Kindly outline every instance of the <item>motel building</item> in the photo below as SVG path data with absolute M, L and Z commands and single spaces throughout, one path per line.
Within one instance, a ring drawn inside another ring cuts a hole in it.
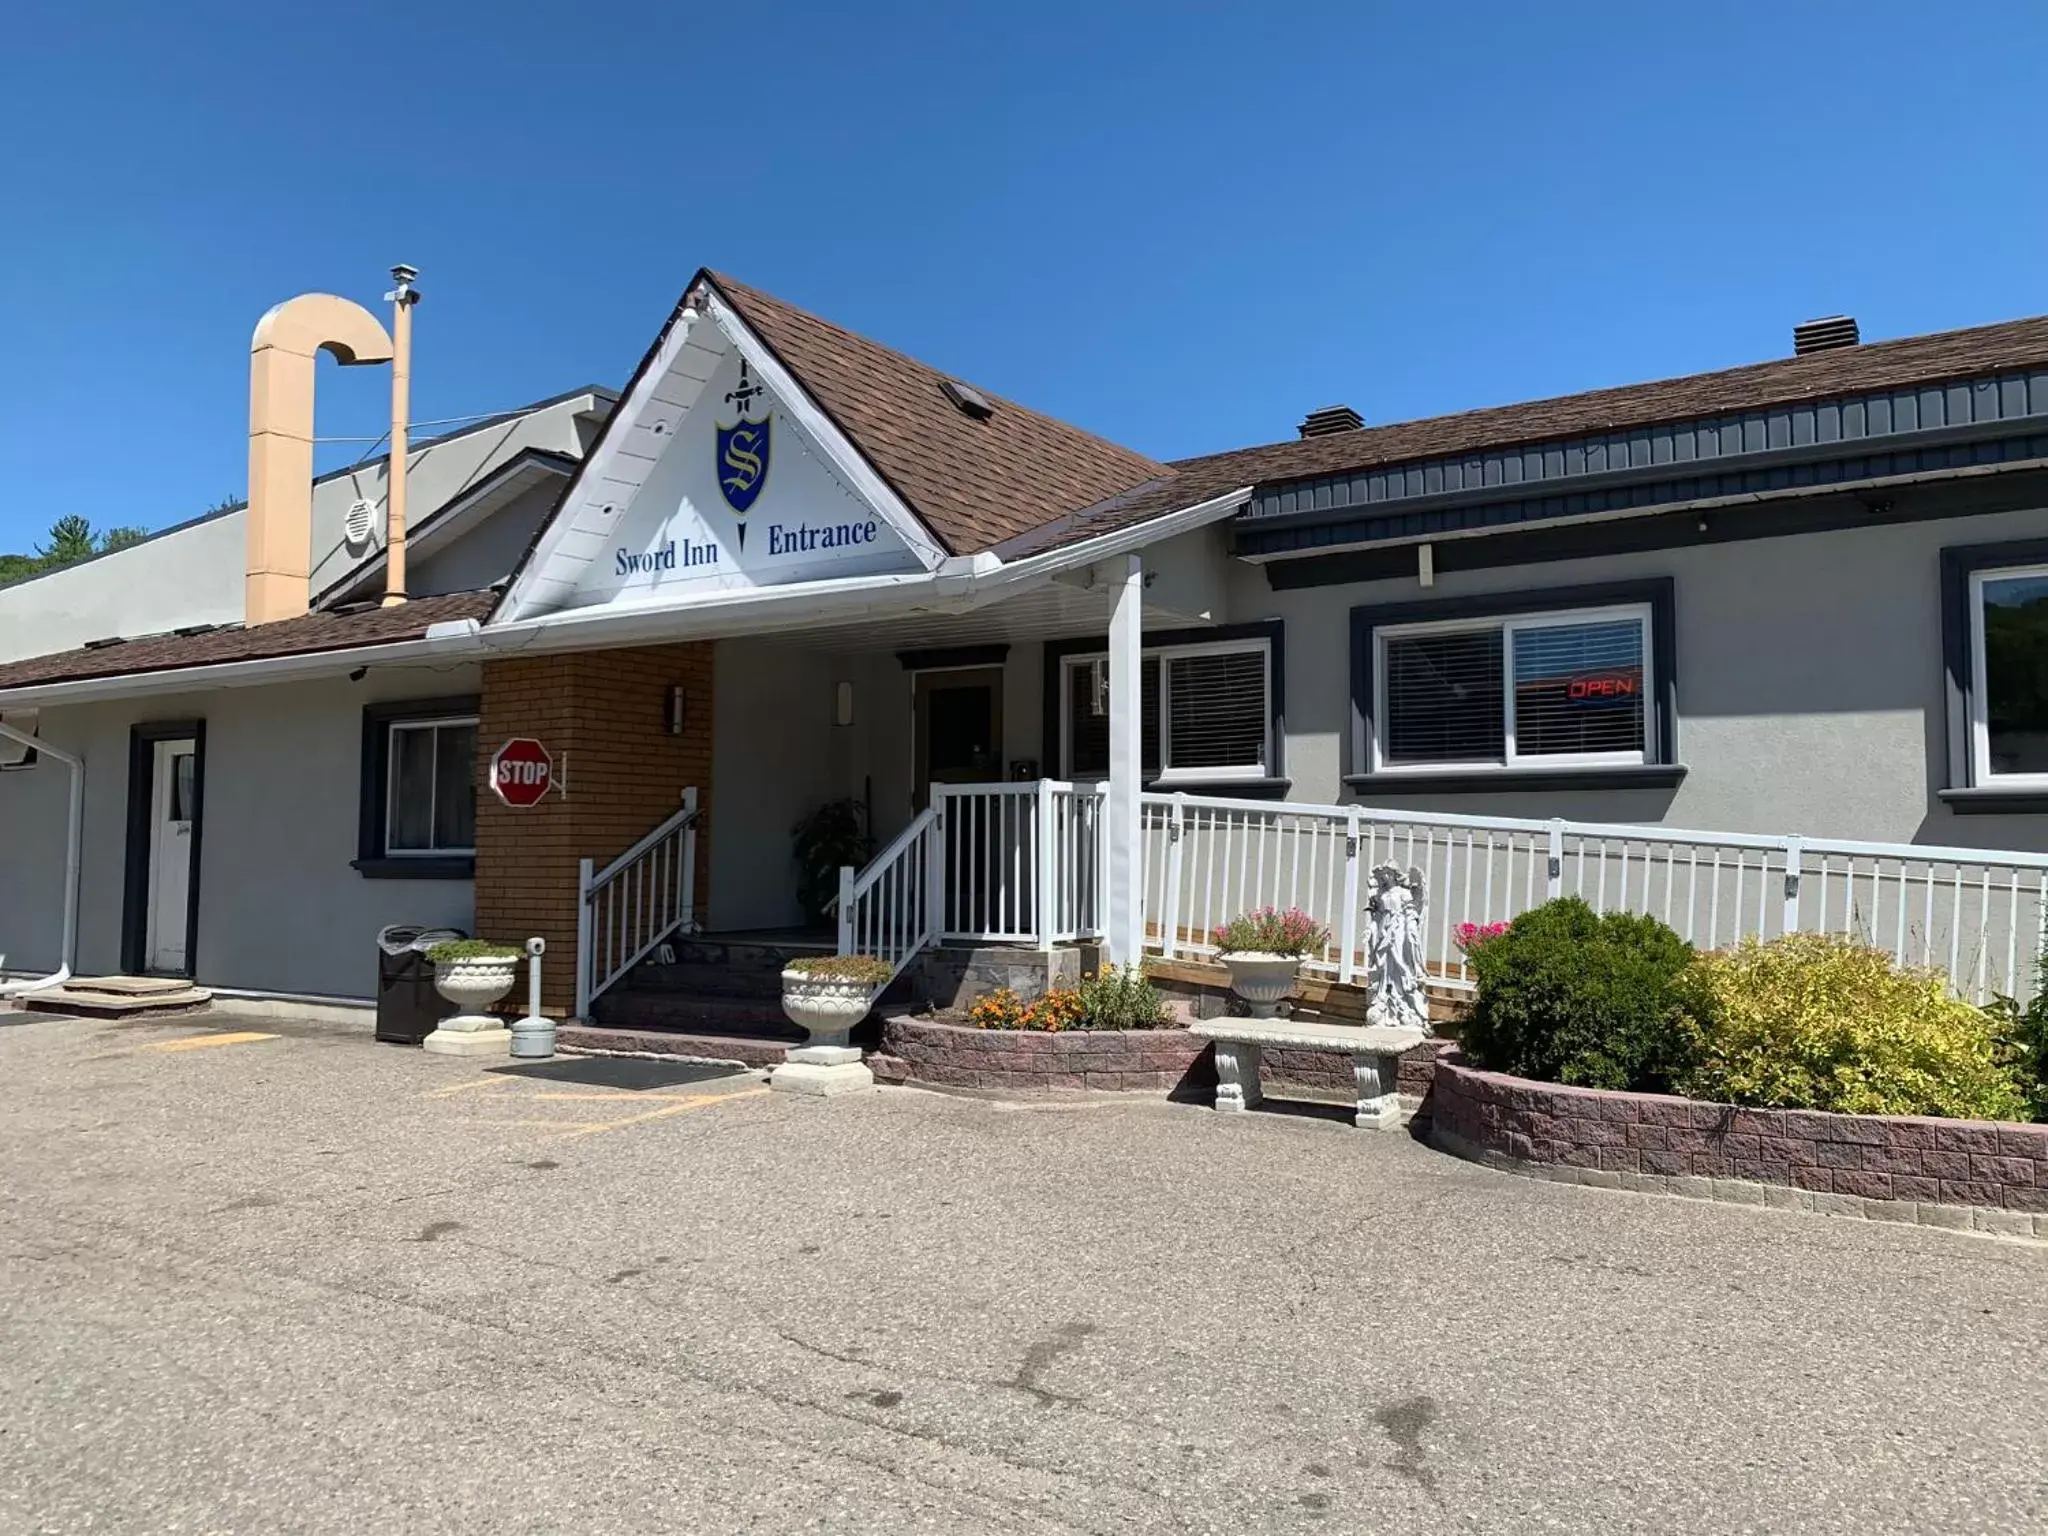
M 165 977 L 253 1007 L 367 1008 L 377 990 L 379 929 L 403 922 L 547 943 L 546 1009 L 746 1061 L 771 1023 L 780 958 L 805 949 L 880 954 L 899 988 L 950 1003 L 997 977 L 1030 991 L 1105 956 L 1200 980 L 1212 927 L 1249 906 L 1301 905 L 1334 930 L 1311 970 L 1325 1002 L 1365 980 L 1371 869 L 1386 862 L 1424 871 L 1427 961 L 1447 992 L 1466 983 L 1452 934 L 1564 892 L 1657 913 L 1702 945 L 1795 926 L 1861 933 L 1981 994 L 2031 991 L 2048 856 L 2048 318 L 1866 344 L 1848 319 L 1799 327 L 1789 355 L 1719 372 L 1388 425 L 1318 408 L 1284 441 L 1165 463 L 1029 409 L 722 275 L 698 273 L 619 393 L 591 386 L 409 446 L 395 487 L 389 459 L 311 476 L 315 357 L 368 366 L 393 356 L 383 324 L 352 303 L 313 295 L 272 310 L 253 338 L 250 504 L 0 591 L 0 950 L 13 987 L 66 978 Z M 823 810 L 864 829 L 808 893 L 791 831 Z

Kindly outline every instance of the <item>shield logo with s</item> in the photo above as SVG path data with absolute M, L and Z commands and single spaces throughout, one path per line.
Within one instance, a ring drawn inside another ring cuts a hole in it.
M 756 501 L 765 483 L 770 465 L 772 415 L 759 421 L 743 418 L 731 425 L 719 425 L 716 430 L 717 474 L 722 497 L 736 514 L 743 517 Z

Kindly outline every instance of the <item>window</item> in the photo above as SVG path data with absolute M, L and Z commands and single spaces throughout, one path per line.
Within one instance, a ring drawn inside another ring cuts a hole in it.
M 1643 765 L 1658 761 L 1651 607 L 1650 603 L 1370 626 L 1375 673 L 1368 743 L 1370 770 L 1374 775 L 1435 770 L 1536 769 Z
M 478 735 L 477 700 L 471 697 L 375 704 L 364 709 L 358 856 L 352 866 L 367 878 L 464 879 L 474 876 Z
M 1971 574 L 1969 599 L 1974 686 L 1970 697 L 1973 780 L 1980 785 L 2048 786 L 2048 566 L 1977 570 Z
M 384 853 L 393 857 L 432 854 L 469 854 L 474 852 L 475 805 L 474 792 L 477 722 L 473 717 L 436 720 L 392 722 L 389 727 L 388 801 Z
M 1141 725 L 1142 769 L 1147 779 L 1171 784 L 1260 779 L 1272 776 L 1272 645 L 1264 639 L 1149 646 L 1145 651 L 1142 674 Z M 1063 774 L 1074 779 L 1106 776 L 1109 764 L 1108 658 L 1097 653 L 1063 657 L 1059 674 Z

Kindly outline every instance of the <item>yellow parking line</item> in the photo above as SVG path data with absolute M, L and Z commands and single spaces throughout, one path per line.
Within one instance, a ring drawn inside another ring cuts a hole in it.
M 179 1052 L 213 1046 L 221 1046 L 270 1040 L 278 1038 L 275 1034 L 256 1032 L 231 1032 L 181 1038 L 147 1044 L 143 1049 L 159 1052 Z
M 731 1093 L 696 1096 L 636 1115 L 612 1121 L 586 1125 L 555 1139 L 564 1141 L 614 1130 L 674 1115 L 709 1104 L 727 1102 L 765 1094 L 768 1090 L 765 1086 Z
M 500 1076 L 488 1076 L 433 1090 L 424 1096 L 433 1099 L 442 1099 L 481 1088 L 504 1085 L 518 1080 Z

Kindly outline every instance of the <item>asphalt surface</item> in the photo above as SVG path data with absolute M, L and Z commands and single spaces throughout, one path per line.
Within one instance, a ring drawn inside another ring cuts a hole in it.
M 1323 1119 L 1142 1102 L 1022 1109 L 901 1090 L 821 1103 L 765 1093 L 754 1078 L 678 1081 L 570 1067 L 523 1078 L 313 1028 L 239 1023 L 129 1026 L 0 1021 L 0 1532 L 1160 1531 L 2001 1532 L 2048 1529 L 2048 1249 L 1942 1231 L 1630 1195 L 1517 1179 Z M 269 1030 L 280 1038 L 160 1049 L 214 1030 Z

